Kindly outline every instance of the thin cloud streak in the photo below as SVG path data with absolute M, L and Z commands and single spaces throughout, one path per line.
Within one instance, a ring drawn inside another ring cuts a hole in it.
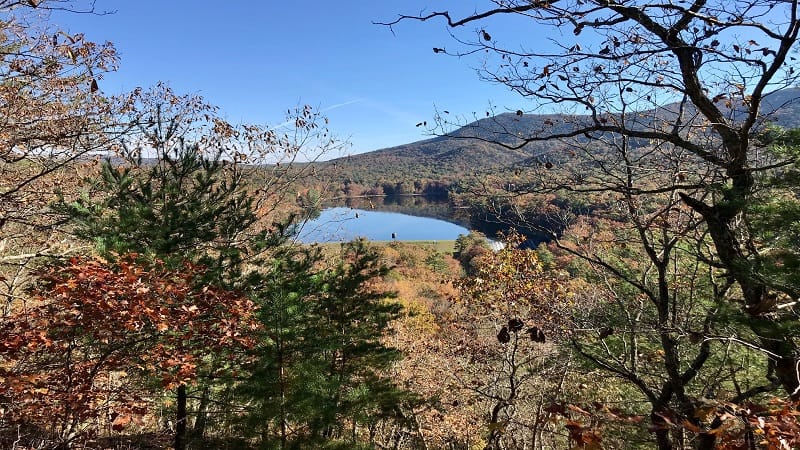
M 358 98 L 356 99 L 355 99 L 340 103 L 332 105 L 320 110 L 320 112 L 326 112 L 346 106 L 353 104 L 363 102 L 367 100 L 363 98 Z
M 320 113 L 324 113 L 350 105 L 363 102 L 367 100 L 363 98 L 358 98 L 351 100 L 332 105 L 319 110 Z M 290 119 L 284 122 L 273 126 L 274 129 L 282 128 L 289 125 L 294 123 L 294 119 Z

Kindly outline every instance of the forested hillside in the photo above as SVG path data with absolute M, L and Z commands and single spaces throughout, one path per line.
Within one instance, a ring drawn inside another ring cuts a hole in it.
M 478 179 L 485 174 L 535 164 L 567 162 L 574 151 L 569 148 L 573 143 L 566 139 L 554 139 L 527 141 L 523 137 L 536 136 L 569 135 L 575 124 L 587 124 L 592 117 L 585 114 L 529 114 L 520 110 L 485 117 L 466 123 L 469 119 L 457 118 L 451 123 L 457 127 L 451 130 L 438 130 L 431 128 L 431 133 L 442 135 L 430 139 L 391 148 L 378 150 L 317 163 L 319 176 L 327 182 L 326 186 L 339 195 L 349 196 L 366 194 L 379 195 L 439 193 L 443 190 L 458 190 L 458 184 L 466 179 Z M 789 129 L 800 127 L 800 88 L 791 87 L 767 94 L 761 106 L 760 127 L 770 124 Z M 681 105 L 673 102 L 654 110 L 644 110 L 638 113 L 644 117 L 653 117 L 655 121 L 668 122 L 676 118 Z M 441 121 L 450 119 L 450 112 L 435 117 Z M 646 146 L 647 141 L 631 142 L 635 145 Z M 591 140 L 580 135 L 583 145 Z M 734 107 L 728 114 L 735 115 Z M 718 102 L 724 107 L 725 99 Z M 697 113 L 682 112 L 691 116 Z

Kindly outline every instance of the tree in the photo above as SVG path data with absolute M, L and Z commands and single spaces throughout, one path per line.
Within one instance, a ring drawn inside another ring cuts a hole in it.
M 203 267 L 196 280 L 198 290 L 209 286 L 242 290 L 256 302 L 264 331 L 254 337 L 260 344 L 251 357 L 257 362 L 245 365 L 243 361 L 222 361 L 217 356 L 205 358 L 198 380 L 201 384 L 193 435 L 200 440 L 210 425 L 207 410 L 214 402 L 230 409 L 237 407 L 255 410 L 251 417 L 262 425 L 254 428 L 266 444 L 272 441 L 271 424 L 280 427 L 279 445 L 285 446 L 290 438 L 287 425 L 298 423 L 297 396 L 302 396 L 297 384 L 307 387 L 306 377 L 320 377 L 318 371 L 291 371 L 309 362 L 308 353 L 322 351 L 317 345 L 321 319 L 311 313 L 328 280 L 313 267 L 321 262 L 319 253 L 295 248 L 288 241 L 293 232 L 293 217 L 279 217 L 276 210 L 287 186 L 261 173 L 259 167 L 246 164 L 266 156 L 294 155 L 302 150 L 285 138 L 252 126 L 239 130 L 214 117 L 212 109 L 194 97 L 178 97 L 162 85 L 138 97 L 143 103 L 135 108 L 140 139 L 121 142 L 120 154 L 127 156 L 126 161 L 104 161 L 100 178 L 90 185 L 90 192 L 72 203 L 63 202 L 59 208 L 73 219 L 77 236 L 94 241 L 102 255 L 112 259 L 119 253 L 137 252 L 142 260 L 162 259 L 168 267 L 180 267 L 188 261 Z M 190 392 L 185 383 L 177 386 L 177 412 L 175 448 L 185 448 L 188 438 Z M 318 135 L 317 115 L 306 107 L 297 111 L 298 136 L 308 133 L 304 140 L 313 143 Z M 214 368 L 239 364 L 242 372 L 250 370 L 259 377 L 250 382 L 221 379 Z M 303 171 L 272 172 L 274 177 L 296 181 Z M 235 405 L 238 390 L 254 403 L 250 406 Z M 303 403 L 311 415 L 319 405 Z M 188 138 L 198 139 L 195 143 L 187 143 Z M 282 205 L 289 212 L 292 205 Z
M 325 405 L 321 412 L 312 422 L 312 432 L 328 435 L 343 433 L 341 417 L 356 423 L 368 424 L 382 417 L 396 416 L 403 401 L 410 401 L 408 394 L 397 388 L 383 372 L 401 357 L 400 353 L 382 342 L 383 335 L 389 330 L 389 324 L 400 317 L 402 306 L 390 300 L 392 294 L 375 288 L 374 283 L 389 272 L 389 268 L 379 263 L 379 254 L 360 240 L 344 245 L 339 263 L 325 274 L 326 287 L 315 309 L 321 327 L 316 331 L 321 359 L 316 361 L 323 384 L 317 387 L 311 379 L 307 391 L 318 398 L 313 403 Z
M 246 370 L 253 375 L 237 387 L 238 394 L 249 404 L 248 413 L 244 421 L 244 434 L 260 438 L 262 448 L 274 444 L 280 448 L 288 448 L 293 441 L 301 440 L 304 430 L 298 430 L 299 399 L 303 396 L 303 377 L 311 376 L 299 370 L 305 360 L 315 351 L 313 343 L 319 323 L 311 313 L 322 287 L 322 281 L 314 266 L 320 262 L 320 252 L 287 246 L 278 251 L 267 260 L 258 262 L 265 269 L 248 274 L 247 283 L 249 294 L 259 306 L 257 316 L 262 328 L 262 333 L 253 352 L 253 360 Z
M 568 306 L 572 299 L 567 284 L 554 273 L 546 273 L 535 252 L 518 248 L 525 238 L 518 234 L 512 233 L 504 238 L 505 247 L 497 252 L 489 252 L 478 261 L 473 271 L 458 283 L 467 314 L 453 326 L 460 336 L 461 348 L 469 357 L 469 363 L 459 368 L 454 375 L 459 379 L 467 396 L 474 397 L 486 410 L 486 449 L 513 448 L 523 442 L 541 446 L 545 442 L 551 446 L 566 445 L 558 440 L 546 440 L 542 435 L 546 426 L 553 418 L 544 411 L 546 405 L 561 400 L 562 389 L 568 369 L 556 347 L 543 344 L 556 338 L 569 328 Z
M 435 47 L 436 54 L 486 53 L 482 77 L 507 86 L 533 102 L 536 109 L 549 104 L 567 115 L 552 117 L 520 135 L 514 123 L 525 119 L 525 110 L 494 119 L 490 130 L 459 136 L 490 141 L 514 150 L 558 140 L 563 153 L 537 154 L 525 183 L 495 183 L 495 192 L 520 199 L 524 193 L 581 192 L 605 208 L 595 220 L 580 220 L 570 226 L 584 226 L 578 241 L 558 240 L 558 246 L 596 268 L 600 280 L 609 281 L 608 298 L 621 302 L 619 311 L 625 316 L 627 302 L 645 301 L 634 332 L 623 337 L 636 345 L 646 316 L 655 343 L 663 354 L 658 380 L 642 380 L 635 371 L 636 358 L 625 360 L 611 350 L 606 359 L 584 352 L 595 364 L 638 386 L 651 403 L 653 428 L 659 448 L 673 448 L 685 441 L 680 429 L 671 426 L 684 420 L 699 429 L 698 446 L 710 449 L 715 443 L 714 422 L 702 423 L 696 417 L 699 376 L 724 349 L 719 332 L 734 331 L 736 350 L 748 353 L 754 348 L 768 358 L 763 374 L 776 379 L 790 398 L 798 398 L 798 349 L 794 324 L 797 315 L 786 306 L 797 300 L 797 291 L 764 269 L 775 269 L 758 234 L 748 224 L 768 174 L 793 164 L 796 156 L 764 151 L 757 137 L 764 133 L 772 111 L 783 102 L 781 95 L 768 93 L 795 85 L 798 75 L 792 62 L 800 26 L 797 1 L 750 0 L 729 2 L 698 0 L 689 2 L 577 1 L 493 1 L 486 9 L 458 17 L 449 11 L 412 16 L 404 15 L 386 25 L 396 26 L 402 21 L 443 19 L 455 33 L 469 25 L 478 27 L 473 34 L 458 35 L 459 51 Z M 504 42 L 502 20 L 528 21 L 539 30 L 569 31 L 576 37 L 527 46 Z M 747 390 L 731 396 L 736 401 L 770 388 Z M 447 133 L 449 116 L 440 116 L 438 132 Z M 669 410 L 678 414 L 677 423 L 667 419 Z M 676 318 L 687 321 L 677 327 Z
M 169 268 L 178 269 L 189 262 L 203 268 L 192 281 L 196 290 L 210 287 L 234 287 L 240 275 L 243 254 L 251 243 L 244 237 L 256 221 L 252 200 L 244 189 L 241 169 L 235 164 L 224 164 L 221 152 L 207 156 L 200 153 L 199 147 L 160 133 L 161 127 L 172 128 L 178 123 L 175 119 L 167 124 L 160 123 L 154 136 L 165 136 L 158 157 L 150 167 L 114 167 L 110 160 L 104 161 L 99 186 L 102 196 L 98 201 L 86 197 L 70 204 L 62 203 L 59 209 L 71 216 L 76 225 L 76 235 L 94 241 L 100 252 L 108 258 L 135 252 L 145 261 L 162 260 Z M 176 448 L 185 448 L 187 431 L 187 383 L 179 383 L 174 386 L 177 390 Z M 206 368 L 212 372 L 216 362 Z
M 256 221 L 252 200 L 244 190 L 241 172 L 235 164 L 225 164 L 220 159 L 221 153 L 207 157 L 200 154 L 198 145 L 188 145 L 176 139 L 176 147 L 165 148 L 155 163 L 146 168 L 128 167 L 114 167 L 110 160 L 104 161 L 99 186 L 102 197 L 96 201 L 87 197 L 70 204 L 62 203 L 58 209 L 71 216 L 76 225 L 76 235 L 94 241 L 102 255 L 110 259 L 135 252 L 142 261 L 160 261 L 172 270 L 178 270 L 186 264 L 194 264 L 198 270 L 192 282 L 194 289 L 233 288 L 240 274 L 243 254 L 249 243 L 243 237 Z M 187 382 L 169 385 L 177 389 L 176 448 L 185 448 L 187 431 Z M 204 361 L 203 373 L 215 372 L 216 362 Z
M 271 137 L 255 127 L 237 130 L 213 115 L 214 108 L 193 96 L 178 96 L 162 84 L 151 91 L 136 93 L 132 100 L 139 103 L 133 109 L 135 117 L 130 120 L 139 134 L 120 141 L 117 153 L 127 158 L 103 161 L 100 179 L 89 186 L 90 190 L 73 202 L 62 200 L 56 209 L 71 218 L 77 236 L 94 242 L 101 254 L 112 260 L 119 254 L 137 253 L 142 261 L 162 261 L 167 267 L 178 270 L 189 262 L 201 269 L 193 281 L 196 289 L 218 288 L 233 289 L 241 287 L 242 266 L 251 251 L 269 249 L 269 242 L 285 240 L 286 234 L 261 229 L 267 217 L 258 216 L 257 206 L 263 197 L 250 193 L 258 189 L 248 189 L 242 156 L 237 156 L 242 142 L 252 145 L 265 144 Z M 177 394 L 176 448 L 185 448 L 188 434 L 187 393 L 186 382 L 175 386 Z M 213 375 L 217 366 L 229 364 L 220 362 L 222 354 L 205 360 L 200 380 Z M 199 414 L 208 403 L 208 389 L 203 389 Z M 262 187 L 262 195 L 273 194 L 269 189 Z M 187 143 L 188 138 L 198 139 L 196 143 Z M 199 418 L 197 422 L 202 425 L 205 418 Z M 247 157 L 260 158 L 259 153 Z
M 472 273 L 476 271 L 476 267 L 480 265 L 480 258 L 488 253 L 490 250 L 485 236 L 478 232 L 473 231 L 466 235 L 459 235 L 455 242 L 454 249 L 454 257 L 460 261 L 464 270 L 468 273 Z
M 763 249 L 761 253 L 762 275 L 772 283 L 790 291 L 796 287 L 800 281 L 797 277 L 800 260 L 800 248 L 797 244 L 800 240 L 800 203 L 797 196 L 800 179 L 798 179 L 798 152 L 800 148 L 800 131 L 794 130 L 772 129 L 762 138 L 769 147 L 765 150 L 774 154 L 777 158 L 790 159 L 794 163 L 784 166 L 779 170 L 766 173 L 760 180 L 762 187 L 748 206 L 746 213 L 748 222 Z
M 108 127 L 121 105 L 116 100 L 103 94 L 100 85 L 104 74 L 115 69 L 119 60 L 112 44 L 90 42 L 80 34 L 70 34 L 53 28 L 46 20 L 48 9 L 72 9 L 90 13 L 94 11 L 91 6 L 81 7 L 82 2 L 44 1 L 0 1 L 0 103 L 2 107 L 0 113 L 0 228 L 3 238 L 0 254 L 0 268 L 5 276 L 2 280 L 3 314 L 9 311 L 15 301 L 24 295 L 24 289 L 29 281 L 28 266 L 37 256 L 65 254 L 67 250 L 58 231 L 59 219 L 48 213 L 47 205 L 59 189 L 71 188 L 84 170 L 78 163 L 89 152 L 106 149 L 116 135 Z M 124 131 L 124 127 L 118 127 L 116 131 Z
M 183 145 L 172 153 L 165 153 L 150 167 L 114 167 L 111 161 L 105 161 L 102 166 L 101 178 L 94 188 L 99 189 L 103 196 L 95 202 L 87 197 L 59 208 L 70 214 L 77 227 L 76 234 L 85 239 L 93 240 L 102 254 L 109 256 L 118 253 L 138 252 L 164 259 L 176 266 L 187 260 L 201 262 L 218 271 L 235 270 L 241 262 L 245 239 L 243 235 L 256 221 L 252 199 L 244 188 L 242 170 L 235 165 L 224 164 L 219 153 L 208 158 L 200 153 L 197 145 Z
M 79 236 L 94 240 L 100 252 L 108 257 L 138 251 L 143 258 L 163 260 L 169 267 L 176 269 L 190 261 L 202 268 L 194 282 L 196 288 L 235 286 L 241 270 L 242 256 L 250 243 L 243 238 L 256 221 L 252 201 L 242 186 L 242 175 L 237 166 L 223 164 L 220 152 L 208 159 L 199 153 L 198 145 L 188 145 L 179 140 L 179 146 L 162 153 L 156 163 L 142 172 L 135 172 L 138 168 L 115 168 L 110 161 L 103 162 L 101 188 L 105 196 L 99 203 L 93 203 L 87 199 L 61 207 L 71 214 L 78 227 L 76 231 Z M 176 448 L 185 448 L 187 431 L 187 383 L 180 383 L 175 386 L 177 390 Z
M 378 261 L 378 254 L 361 241 L 345 244 L 334 267 L 324 267 L 319 251 L 289 248 L 270 259 L 268 269 L 250 276 L 250 288 L 257 303 L 264 334 L 256 351 L 252 378 L 241 385 L 240 391 L 251 406 L 246 426 L 262 439 L 262 445 L 280 448 L 294 448 L 342 444 L 352 448 L 364 439 L 363 427 L 368 430 L 380 420 L 403 420 L 402 410 L 416 400 L 410 393 L 396 386 L 386 372 L 402 355 L 382 341 L 390 331 L 390 323 L 400 317 L 401 305 L 391 300 L 391 293 L 378 289 L 376 284 L 389 270 Z
M 151 395 L 144 387 L 143 379 L 154 378 L 166 390 L 196 380 L 208 354 L 234 355 L 254 345 L 249 331 L 256 326 L 251 301 L 234 292 L 214 288 L 196 289 L 196 278 L 203 268 L 189 264 L 181 268 L 169 268 L 161 262 L 144 265 L 128 254 L 113 264 L 93 258 L 74 258 L 64 265 L 46 269 L 35 295 L 26 307 L 16 310 L 2 325 L 0 377 L 4 380 L 0 393 L 3 426 L 17 425 L 25 429 L 24 442 L 44 441 L 51 448 L 72 448 L 96 439 L 106 430 L 121 431 L 154 410 Z

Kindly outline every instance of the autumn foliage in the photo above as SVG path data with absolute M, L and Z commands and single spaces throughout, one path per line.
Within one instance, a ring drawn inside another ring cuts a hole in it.
M 179 271 L 167 271 L 160 262 L 144 264 L 127 255 L 113 265 L 98 259 L 74 258 L 64 265 L 47 270 L 33 296 L 2 323 L 0 346 L 0 416 L 3 422 L 33 424 L 63 442 L 91 436 L 104 429 L 122 430 L 128 423 L 145 415 L 160 390 L 147 390 L 141 380 L 153 379 L 164 390 L 193 381 L 205 370 L 204 357 L 212 353 L 228 355 L 231 360 L 253 344 L 247 334 L 254 326 L 252 320 L 253 304 L 236 293 L 208 287 L 197 289 L 193 279 L 203 268 L 187 264 Z

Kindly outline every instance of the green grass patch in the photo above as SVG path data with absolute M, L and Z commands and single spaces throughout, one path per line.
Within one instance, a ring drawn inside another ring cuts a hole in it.
M 406 245 L 423 247 L 427 249 L 431 249 L 444 254 L 452 255 L 455 248 L 455 240 L 419 240 L 417 241 L 396 241 L 401 244 Z M 319 243 L 319 245 L 326 249 L 333 248 L 339 248 L 342 244 L 338 242 L 331 243 Z M 378 246 L 390 245 L 393 241 L 370 241 L 371 244 Z

